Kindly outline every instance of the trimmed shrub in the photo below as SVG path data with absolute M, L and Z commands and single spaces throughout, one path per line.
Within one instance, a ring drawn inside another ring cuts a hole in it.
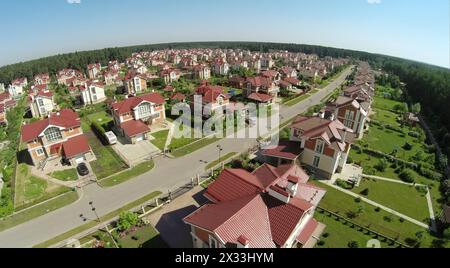
M 351 241 L 348 243 L 348 247 L 351 248 L 359 248 L 359 243 L 356 241 Z
M 408 169 L 404 169 L 399 175 L 400 179 L 405 182 L 408 183 L 414 183 L 416 179 L 415 175 L 412 170 Z
M 360 192 L 361 195 L 368 196 L 369 194 L 369 189 L 367 188 Z

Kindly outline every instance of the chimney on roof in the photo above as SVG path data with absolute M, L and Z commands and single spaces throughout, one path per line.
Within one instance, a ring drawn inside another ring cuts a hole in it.
M 127 95 L 125 95 L 125 99 L 128 99 L 130 97 Z
M 60 116 L 60 112 L 57 112 L 56 115 L 59 116 Z
M 241 235 L 238 239 L 237 248 L 249 248 L 249 240 L 243 235 Z
M 346 142 L 347 134 L 347 130 L 345 127 L 343 130 L 343 138 L 342 142 Z
M 291 197 L 290 193 L 285 190 L 287 189 L 284 189 L 277 185 L 274 185 L 269 187 L 268 192 L 269 195 L 285 203 L 289 203 Z
M 292 178 L 288 178 L 288 183 L 286 189 L 288 193 L 292 196 L 295 196 L 298 190 L 298 178 L 296 178 L 290 177 Z
M 334 113 L 331 114 L 329 119 L 331 120 L 329 121 L 335 121 L 336 117 Z
M 319 112 L 318 116 L 322 119 L 326 118 L 325 117 L 325 113 L 323 110 Z

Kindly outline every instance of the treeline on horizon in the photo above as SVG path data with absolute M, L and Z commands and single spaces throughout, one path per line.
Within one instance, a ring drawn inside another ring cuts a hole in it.
M 336 58 L 350 58 L 369 62 L 376 69 L 381 68 L 387 72 L 398 76 L 406 85 L 409 101 L 414 102 L 420 102 L 426 115 L 431 118 L 438 118 L 443 127 L 436 130 L 437 138 L 446 153 L 450 156 L 450 135 L 448 131 L 450 127 L 450 75 L 449 69 L 439 67 L 409 60 L 388 56 L 359 51 L 311 45 L 275 43 L 245 42 L 189 42 L 185 43 L 176 43 L 156 44 L 104 49 L 63 54 L 5 66 L 0 68 L 0 81 L 7 85 L 14 79 L 20 77 L 26 77 L 31 81 L 35 74 L 48 72 L 53 74 L 64 68 L 73 68 L 86 72 L 87 64 L 99 62 L 103 65 L 114 59 L 122 62 L 134 52 L 149 51 L 162 49 L 195 48 L 247 49 L 253 51 L 286 50 L 292 52 L 302 52 L 308 54 L 315 54 L 321 57 L 330 56 Z

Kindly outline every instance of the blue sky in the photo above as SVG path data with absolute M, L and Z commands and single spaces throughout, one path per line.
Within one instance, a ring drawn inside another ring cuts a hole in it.
M 153 43 L 191 41 L 262 41 L 287 42 L 322 45 L 361 50 L 403 57 L 443 66 L 449 67 L 450 63 L 449 17 L 450 9 L 448 0 L 1 0 L 0 31 L 2 38 L 0 44 L 0 66 L 25 60 L 61 53 L 108 47 Z

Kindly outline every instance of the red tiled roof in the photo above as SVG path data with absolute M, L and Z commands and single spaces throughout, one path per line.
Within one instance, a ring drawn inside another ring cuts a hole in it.
M 180 102 L 184 101 L 186 98 L 184 94 L 177 92 L 179 93 L 175 93 L 171 98 L 172 100 L 176 100 Z
M 300 144 L 296 142 L 285 141 L 281 141 L 278 147 L 264 150 L 262 152 L 263 155 L 268 156 L 287 159 L 289 160 L 293 160 L 297 159 L 302 152 L 303 151 L 301 148 Z
M 267 208 L 261 196 L 257 194 L 249 195 L 232 201 L 222 202 L 218 204 L 209 204 L 202 207 L 184 219 L 185 222 L 202 228 L 214 233 L 218 236 L 226 243 L 236 243 L 241 242 L 243 236 L 248 242 L 250 247 L 255 248 L 274 248 L 275 244 L 272 240 Z
M 292 77 L 286 78 L 283 80 L 289 83 L 294 85 L 298 85 L 301 81 L 295 78 Z
M 140 134 L 146 133 L 150 131 L 150 128 L 145 124 L 139 120 L 132 120 L 125 122 L 120 125 L 120 128 L 124 130 L 125 134 L 129 137 L 133 137 Z
M 207 196 L 217 202 L 233 200 L 237 199 L 237 198 L 254 194 L 264 191 L 264 186 L 259 182 L 256 176 L 244 170 L 240 169 L 225 169 L 219 176 L 214 183 L 209 186 L 205 194 Z
M 251 93 L 248 97 L 248 99 L 254 100 L 260 102 L 267 102 L 272 100 L 274 98 L 271 96 L 263 93 L 259 93 L 253 92 L 255 93 Z
M 129 113 L 143 102 L 147 101 L 155 104 L 158 105 L 165 103 L 164 99 L 159 93 L 155 92 L 135 97 L 132 97 L 119 102 L 113 103 L 112 106 L 115 111 L 119 114 Z
M 65 128 L 72 128 L 80 126 L 80 120 L 77 113 L 71 110 L 67 109 L 63 109 L 58 113 L 54 113 L 50 114 L 49 118 L 44 119 L 27 125 L 23 125 L 21 133 L 23 142 L 28 142 L 35 139 L 49 126 L 55 126 Z
M 309 240 L 316 229 L 318 225 L 318 223 L 313 217 L 306 225 L 298 236 L 297 239 L 297 240 L 300 244 L 305 245 L 308 240 Z
M 91 151 L 91 149 L 88 143 L 88 141 L 87 137 L 83 134 L 70 139 L 66 142 L 63 143 L 63 145 L 64 155 L 69 159 L 80 155 Z
M 196 94 L 199 94 L 203 96 L 203 101 L 207 103 L 211 103 L 216 101 L 219 96 L 221 95 L 225 98 L 223 99 L 228 99 L 228 97 L 224 92 L 223 87 L 219 86 L 213 86 L 205 84 L 196 89 Z
M 2 92 L 4 93 L 0 93 L 0 102 L 2 102 L 11 98 L 10 94 L 8 93 L 10 92 Z

